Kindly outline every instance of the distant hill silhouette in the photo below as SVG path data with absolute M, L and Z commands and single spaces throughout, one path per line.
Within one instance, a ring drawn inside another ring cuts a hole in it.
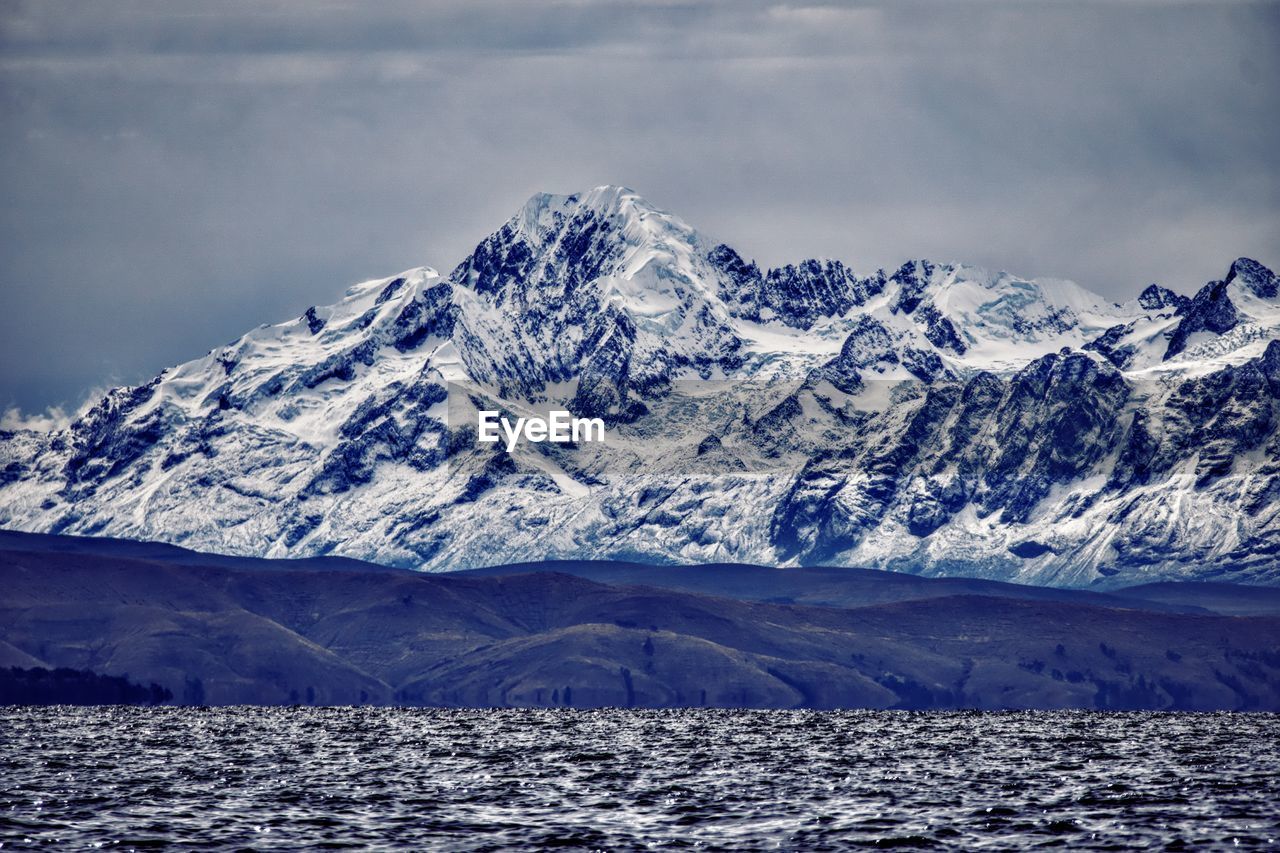
M 163 704 L 173 699 L 173 693 L 153 682 L 146 687 L 130 682 L 127 678 L 101 675 L 87 670 L 31 668 L 10 667 L 0 669 L 0 705 L 52 705 Z
M 618 562 L 531 564 L 449 575 L 418 574 L 344 561 L 271 561 L 201 555 L 168 546 L 0 533 L 0 667 L 75 669 L 155 683 L 181 704 L 393 704 L 467 706 L 673 706 L 859 708 L 1056 708 L 1280 710 L 1280 620 L 1275 589 L 1209 585 L 1156 585 L 1106 594 L 844 569 L 783 570 L 749 566 L 652 567 Z

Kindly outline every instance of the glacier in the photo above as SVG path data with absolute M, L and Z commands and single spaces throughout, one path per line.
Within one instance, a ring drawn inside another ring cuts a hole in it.
M 269 557 L 341 555 L 432 572 L 540 559 L 623 559 L 653 563 L 741 562 L 768 565 L 842 565 L 1072 587 L 1129 585 L 1162 578 L 1280 582 L 1280 278 L 1260 263 L 1243 257 L 1190 298 L 1153 284 L 1119 305 L 1073 283 L 919 259 L 861 276 L 839 261 L 814 259 L 766 270 L 625 188 L 609 186 L 573 195 L 537 194 L 447 275 L 425 266 L 355 285 L 334 303 L 249 333 L 135 387 L 114 388 L 59 429 L 0 431 L 0 528 L 155 540 L 220 553 Z M 610 440 L 602 445 L 540 445 L 515 454 L 474 441 L 476 405 L 529 414 L 553 405 L 608 421 Z

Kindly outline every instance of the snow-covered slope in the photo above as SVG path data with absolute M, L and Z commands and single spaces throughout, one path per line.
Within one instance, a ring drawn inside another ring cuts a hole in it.
M 216 551 L 271 556 L 337 553 L 431 570 L 546 557 L 628 557 L 656 561 L 824 562 L 1072 585 L 1127 583 L 1152 576 L 1280 580 L 1280 445 L 1276 425 L 1280 378 L 1280 298 L 1274 273 L 1245 258 L 1190 298 L 1153 285 L 1119 306 L 1074 284 L 920 260 L 861 276 L 837 261 L 811 260 L 766 271 L 624 188 L 603 187 L 572 196 L 537 195 L 445 277 L 426 267 L 354 286 L 339 301 L 278 325 L 265 326 L 137 387 L 114 389 L 62 431 L 0 433 L 0 527 L 155 539 Z M 484 401 L 519 413 L 559 406 L 609 420 L 606 444 L 536 445 L 513 455 L 474 441 L 474 411 Z

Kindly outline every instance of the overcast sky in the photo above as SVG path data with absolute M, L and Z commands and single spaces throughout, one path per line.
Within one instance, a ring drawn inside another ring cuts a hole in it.
M 349 283 L 425 264 L 447 271 L 535 191 L 569 192 L 605 183 L 623 183 L 707 233 L 770 265 L 817 255 L 842 258 L 862 273 L 917 257 L 963 261 L 1022 274 L 1067 277 L 1120 301 L 1153 280 L 1189 293 L 1243 254 L 1280 267 L 1280 3 L 1058 2 L 1051 0 L 848 3 L 468 0 L 391 3 L 170 0 L 80 3 L 0 0 L 0 153 L 4 198 L 0 227 L 0 408 L 77 404 L 92 387 L 139 381 L 241 334 L 336 299 Z

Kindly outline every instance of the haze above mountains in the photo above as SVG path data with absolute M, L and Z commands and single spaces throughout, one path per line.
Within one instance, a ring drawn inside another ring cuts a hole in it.
M 339 302 L 254 331 L 135 388 L 114 389 L 64 430 L 0 433 L 0 527 L 144 539 L 248 556 L 344 555 L 408 568 L 458 569 L 538 558 L 856 566 L 1071 586 L 1119 586 L 1160 579 L 1280 580 L 1280 453 L 1275 404 L 1280 392 L 1280 281 L 1264 265 L 1241 257 L 1191 298 L 1151 285 L 1118 306 L 1074 284 L 921 260 L 865 274 L 822 259 L 765 271 L 622 187 L 603 187 L 572 196 L 537 195 L 447 276 L 425 267 L 353 286 Z M 555 404 L 610 420 L 612 438 L 604 446 L 543 447 L 513 456 L 468 442 L 469 412 L 486 400 L 517 411 Z

